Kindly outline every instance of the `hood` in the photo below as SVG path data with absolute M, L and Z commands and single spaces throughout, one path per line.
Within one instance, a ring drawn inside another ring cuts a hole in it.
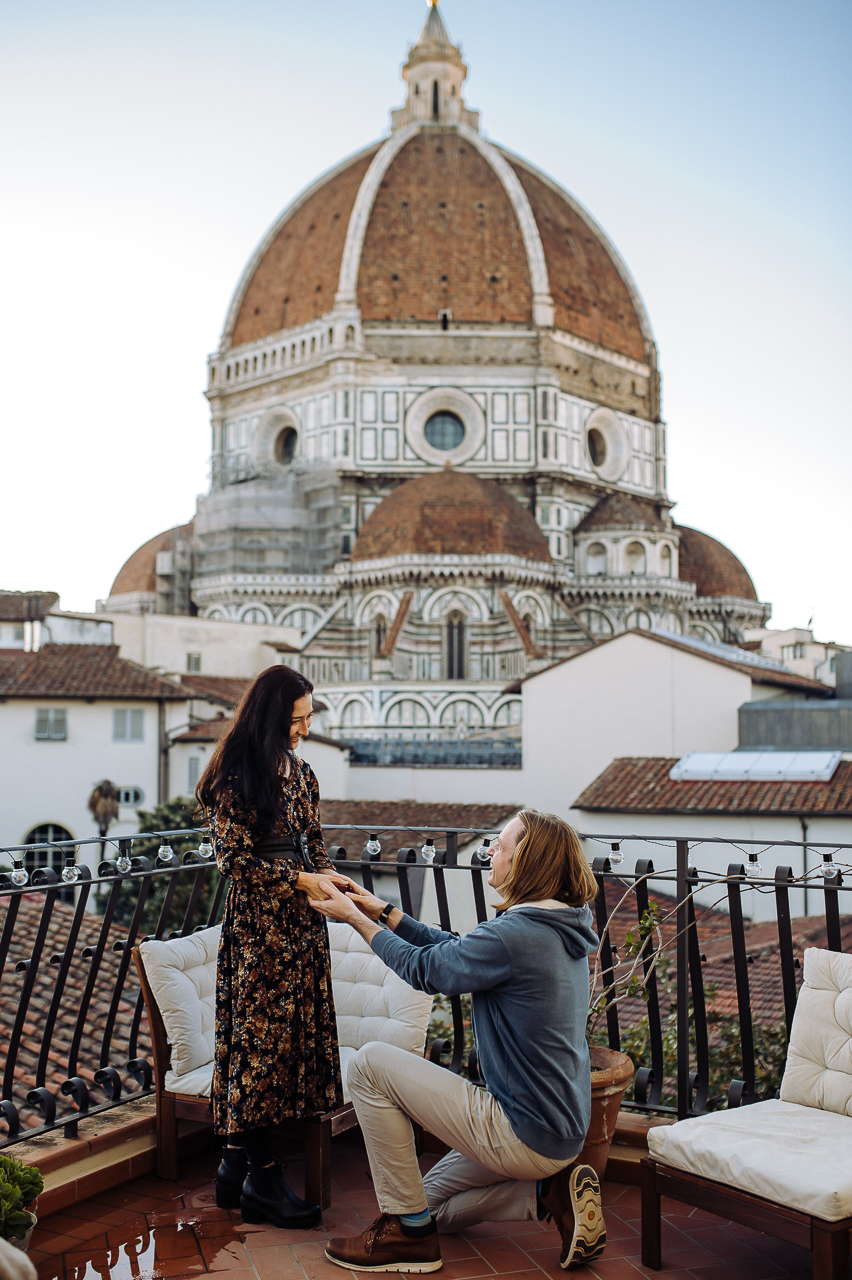
M 502 919 L 512 918 L 532 921 L 545 926 L 558 933 L 567 952 L 573 959 L 592 954 L 599 947 L 599 939 L 594 929 L 592 912 L 588 906 L 576 907 L 564 906 L 560 908 L 520 905 L 506 912 Z

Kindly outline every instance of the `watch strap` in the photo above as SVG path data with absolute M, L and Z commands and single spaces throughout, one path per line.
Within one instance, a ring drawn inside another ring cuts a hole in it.
M 388 903 L 384 908 L 378 917 L 378 922 L 387 925 L 389 917 L 394 908 L 392 903 Z

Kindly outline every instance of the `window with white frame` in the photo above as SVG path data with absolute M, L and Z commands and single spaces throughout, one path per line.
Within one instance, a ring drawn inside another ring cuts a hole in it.
M 67 737 L 67 712 L 65 708 L 37 708 L 36 716 L 35 739 L 41 741 L 65 741 Z
M 188 673 L 201 673 L 201 653 L 190 652 L 186 654 L 186 669 Z
M 144 794 L 141 788 L 134 786 L 123 786 L 118 788 L 120 805 L 134 807 L 142 803 L 144 799 Z
M 143 709 L 136 709 L 114 708 L 113 713 L 113 740 L 117 742 L 143 742 L 143 734 L 144 714 Z
M 201 758 L 196 755 L 191 755 L 188 760 L 188 794 L 193 795 L 199 779 Z

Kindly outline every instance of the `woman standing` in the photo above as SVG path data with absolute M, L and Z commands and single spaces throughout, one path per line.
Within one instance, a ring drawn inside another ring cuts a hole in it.
M 207 815 L 220 872 L 229 878 L 217 964 L 215 1048 L 212 1100 L 215 1130 L 227 1143 L 216 1181 L 219 1207 L 240 1207 L 245 1222 L 269 1221 L 279 1227 L 306 1227 L 320 1222 L 321 1209 L 299 1199 L 288 1189 L 270 1149 L 270 1128 L 287 1119 L 315 1116 L 343 1104 L 327 931 L 323 918 L 308 905 L 327 896 L 330 882 L 345 890 L 352 882 L 334 871 L 325 853 L 320 824 L 318 783 L 310 766 L 295 755 L 301 739 L 308 736 L 312 715 L 312 684 L 299 673 L 281 665 L 267 669 L 247 688 L 229 728 L 218 745 L 195 792 Z

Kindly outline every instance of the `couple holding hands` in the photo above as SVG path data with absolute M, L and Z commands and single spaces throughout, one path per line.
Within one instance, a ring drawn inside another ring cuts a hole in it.
M 278 665 L 254 680 L 204 772 L 196 793 L 208 819 L 220 873 L 229 876 L 217 970 L 215 1063 L 212 1090 L 214 1124 L 226 1144 L 217 1178 L 217 1204 L 240 1208 L 244 1221 L 303 1228 L 319 1224 L 322 1211 L 293 1195 L 271 1150 L 270 1131 L 282 1120 L 320 1115 L 343 1104 L 325 919 L 345 922 L 359 933 L 381 960 L 415 989 L 434 994 L 471 993 L 473 1028 L 484 1089 L 396 1046 L 374 1041 L 359 1049 L 349 1067 L 348 1086 L 365 1141 L 380 1215 L 362 1235 L 327 1242 L 329 1260 L 349 1270 L 418 1273 L 441 1268 L 440 1236 L 483 1221 L 553 1218 L 562 1235 L 561 1267 L 581 1267 L 603 1252 L 606 1240 L 597 1176 L 589 1166 L 577 1164 L 590 1116 L 590 1066 L 584 1031 L 588 1006 L 588 955 L 598 946 L 588 905 L 596 886 L 574 830 L 562 818 L 523 809 L 492 843 L 488 883 L 501 894 L 496 916 L 461 938 L 424 924 L 362 889 L 332 867 L 322 843 L 317 778 L 295 751 L 310 729 L 312 684 L 299 673 Z M 446 1143 L 451 1150 L 423 1179 L 418 1166 L 412 1120 Z

